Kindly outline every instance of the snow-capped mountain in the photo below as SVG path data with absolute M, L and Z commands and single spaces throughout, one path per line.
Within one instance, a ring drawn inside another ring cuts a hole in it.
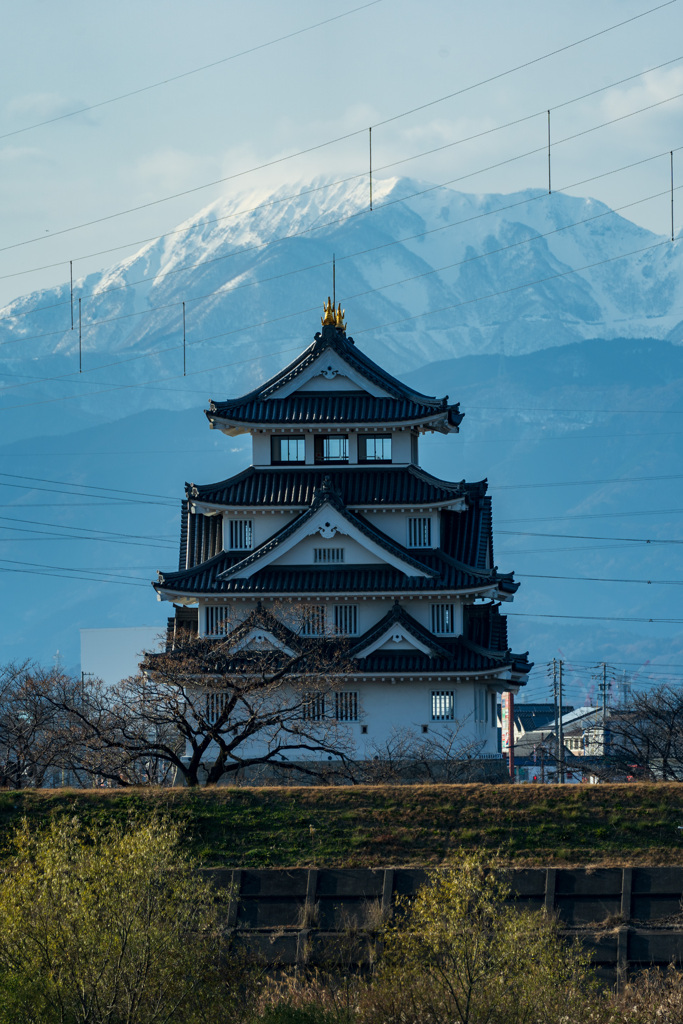
M 469 195 L 406 178 L 375 180 L 371 213 L 367 181 L 284 186 L 272 195 L 246 194 L 212 203 L 187 222 L 104 271 L 75 281 L 73 331 L 69 285 L 24 295 L 0 311 L 0 339 L 5 385 L 17 382 L 19 373 L 48 378 L 78 372 L 78 299 L 82 318 L 82 373 L 77 377 L 84 408 L 110 416 L 168 404 L 168 393 L 157 390 L 165 378 L 174 378 L 174 402 L 185 408 L 195 403 L 198 390 L 223 397 L 262 377 L 312 333 L 320 305 L 332 287 L 332 257 L 337 257 L 337 295 L 345 305 L 351 333 L 395 372 L 405 372 L 435 360 L 473 354 L 521 354 L 590 338 L 643 337 L 679 340 L 683 337 L 683 260 L 680 245 L 646 231 L 594 200 L 529 190 L 511 195 Z M 2 404 L 17 406 L 19 396 L 62 397 L 65 385 L 25 379 L 25 387 L 3 392 Z M 105 388 L 149 382 L 148 388 L 119 391 L 113 401 Z M 176 383 L 183 374 L 183 301 L 186 321 L 185 382 Z

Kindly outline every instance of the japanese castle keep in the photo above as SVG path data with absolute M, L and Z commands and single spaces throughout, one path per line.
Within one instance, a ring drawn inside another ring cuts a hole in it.
M 491 500 L 485 482 L 442 482 L 419 467 L 419 439 L 424 432 L 457 433 L 463 417 L 458 404 L 420 394 L 394 378 L 361 352 L 346 334 L 342 311 L 328 300 L 320 331 L 303 353 L 259 388 L 239 398 L 212 402 L 206 414 L 211 426 L 230 436 L 251 434 L 253 458 L 249 469 L 218 483 L 185 486 L 179 571 L 160 573 L 156 588 L 159 598 L 176 604 L 170 629 L 190 628 L 207 637 L 223 637 L 234 628 L 251 625 L 260 642 L 282 644 L 282 633 L 271 624 L 299 609 L 299 636 L 345 636 L 351 667 L 331 697 L 326 712 L 343 720 L 351 730 L 356 758 L 363 759 L 401 728 L 418 735 L 459 730 L 485 756 L 497 751 L 496 695 L 524 684 L 531 667 L 526 654 L 511 654 L 500 604 L 512 600 L 519 584 L 493 564 Z

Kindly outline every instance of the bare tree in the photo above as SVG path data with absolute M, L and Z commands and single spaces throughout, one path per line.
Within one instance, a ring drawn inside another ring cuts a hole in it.
M 227 778 L 236 779 L 266 766 L 275 771 L 293 771 L 323 780 L 329 776 L 329 761 L 347 763 L 351 750 L 350 733 L 338 714 L 336 695 L 344 689 L 340 678 L 348 671 L 343 643 L 337 637 L 311 638 L 300 636 L 266 612 L 259 611 L 222 638 L 210 639 L 180 631 L 166 652 L 146 655 L 142 673 L 108 689 L 100 685 L 85 686 L 79 700 L 61 703 L 73 726 L 84 770 L 122 785 L 170 781 L 176 776 L 191 786 L 215 784 Z
M 79 682 L 58 669 L 44 669 L 28 660 L 21 663 L 10 663 L 0 668 L 0 785 L 11 788 L 39 787 L 44 785 L 49 773 L 65 768 L 70 759 L 73 738 L 68 714 L 62 709 L 66 699 L 72 704 L 78 695 Z
M 623 707 L 610 709 L 606 724 L 606 735 L 602 739 L 602 726 L 597 731 L 603 741 L 597 745 L 603 749 L 601 763 L 595 758 L 595 775 L 608 778 L 637 778 L 655 781 L 683 781 L 683 689 L 666 684 L 633 695 Z

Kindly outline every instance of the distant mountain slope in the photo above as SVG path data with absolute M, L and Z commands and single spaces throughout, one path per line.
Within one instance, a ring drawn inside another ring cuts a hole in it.
M 75 299 L 82 298 L 83 373 L 78 373 L 78 332 L 71 330 L 69 285 L 23 296 L 0 312 L 0 410 L 11 416 L 14 436 L 41 433 L 49 422 L 53 429 L 72 429 L 94 414 L 110 420 L 146 408 L 194 407 L 200 394 L 222 397 L 239 392 L 276 368 L 309 338 L 318 321 L 318 309 L 331 287 L 331 255 L 337 259 L 337 293 L 347 311 L 351 335 L 396 374 L 437 360 L 476 354 L 523 354 L 591 338 L 642 337 L 680 341 L 683 336 L 683 259 L 680 246 L 640 228 L 597 201 L 531 190 L 511 195 L 468 195 L 404 177 L 374 182 L 374 211 L 368 212 L 367 182 L 288 184 L 272 195 L 247 194 L 213 203 L 166 237 L 151 243 L 105 271 L 76 281 Z M 183 378 L 182 301 L 186 304 L 186 371 Z M 59 383 L 38 379 L 66 375 Z

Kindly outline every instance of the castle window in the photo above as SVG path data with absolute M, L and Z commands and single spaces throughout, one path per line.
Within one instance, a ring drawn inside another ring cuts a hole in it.
M 251 550 L 253 543 L 253 520 L 231 519 L 229 522 L 229 550 Z
M 408 547 L 413 548 L 426 548 L 431 547 L 431 517 L 408 517 Z
M 317 548 L 314 548 L 314 564 L 339 564 L 344 562 L 344 547 L 327 547 Z
M 207 605 L 205 609 L 205 635 L 209 637 L 225 635 L 229 630 L 230 614 L 230 605 Z
M 431 715 L 432 721 L 450 721 L 454 720 L 455 703 L 455 695 L 453 690 L 445 691 L 431 691 Z
M 348 437 L 345 435 L 316 435 L 314 440 L 315 460 L 316 463 L 343 463 L 348 462 Z
M 334 606 L 334 618 L 335 632 L 340 635 L 344 635 L 353 636 L 358 635 L 358 606 L 354 604 L 343 604 Z
M 359 451 L 359 462 L 391 462 L 391 434 L 382 434 L 380 435 L 359 435 L 358 439 Z
M 337 721 L 358 721 L 358 691 L 339 691 L 334 693 L 335 701 L 335 717 Z
M 325 694 L 319 691 L 313 691 L 305 694 L 302 705 L 302 716 L 304 720 L 311 721 L 322 721 L 325 717 Z
M 448 603 L 446 604 L 433 604 L 431 610 L 431 616 L 432 632 L 436 635 L 452 635 L 455 631 L 454 603 Z
M 326 612 L 325 605 L 303 605 L 301 612 L 301 634 L 304 636 L 324 636 L 326 631 Z
M 206 719 L 211 725 L 215 724 L 220 717 L 225 711 L 228 694 L 224 691 L 210 691 L 206 693 Z
M 273 464 L 284 463 L 305 463 L 305 438 L 302 436 L 273 436 L 271 440 L 271 455 Z

